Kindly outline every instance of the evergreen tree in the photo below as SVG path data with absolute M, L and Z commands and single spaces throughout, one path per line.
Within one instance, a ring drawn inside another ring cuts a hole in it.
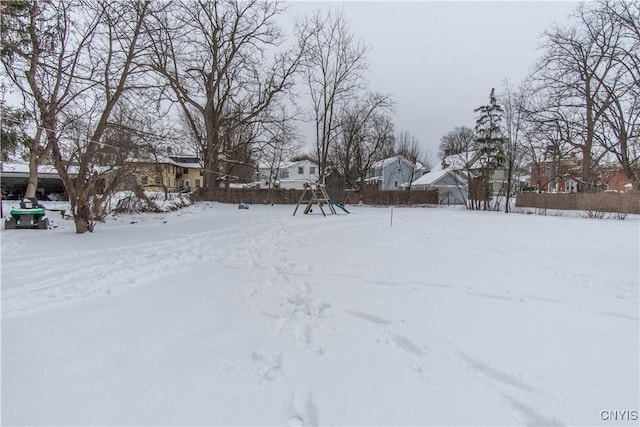
M 504 159 L 503 150 L 504 137 L 502 131 L 501 124 L 503 109 L 497 102 L 494 88 L 491 88 L 490 101 L 488 105 L 484 105 L 479 107 L 473 111 L 479 114 L 476 123 L 475 130 L 476 136 L 475 143 L 478 151 L 481 170 L 481 176 L 477 191 L 479 198 L 483 201 L 485 210 L 488 209 L 488 202 L 492 189 L 489 183 L 489 178 L 492 174 L 491 172 L 503 166 Z

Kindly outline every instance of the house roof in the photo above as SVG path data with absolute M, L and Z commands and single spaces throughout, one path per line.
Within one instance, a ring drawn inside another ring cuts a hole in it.
M 181 155 L 177 155 L 173 154 L 169 155 L 165 154 L 160 154 L 154 157 L 149 156 L 136 158 L 131 160 L 131 162 L 138 163 L 161 163 L 168 164 L 183 168 L 198 169 L 202 168 L 197 156 L 193 154 Z
M 443 168 L 439 167 L 430 171 L 412 183 L 412 186 L 418 186 L 423 185 L 427 186 L 436 184 L 440 180 L 448 174 L 452 176 L 462 184 L 460 185 L 467 185 L 459 178 L 451 167 Z
M 398 159 L 402 159 L 404 161 L 408 163 L 410 163 L 407 159 L 402 156 L 398 155 L 392 157 L 381 160 L 374 163 L 373 163 L 372 167 L 374 168 L 378 168 L 382 167 L 383 168 L 389 165 L 398 161 Z
M 462 170 L 467 168 L 467 165 L 470 166 L 477 160 L 478 154 L 478 150 L 469 150 L 469 151 L 453 154 L 446 156 L 442 159 L 442 163 L 446 164 L 446 165 L 454 170 Z
M 0 163 L 0 170 L 3 175 L 12 176 L 28 177 L 29 171 L 29 164 L 25 163 L 6 163 Z M 50 176 L 57 177 L 59 176 L 58 172 L 53 165 L 38 165 L 38 172 L 39 176 L 44 177 Z M 68 171 L 69 175 L 77 175 L 79 168 L 76 166 L 69 166 Z
M 202 167 L 202 165 L 198 162 L 199 163 L 187 162 L 180 162 L 174 161 L 173 164 L 179 167 L 184 168 L 197 169 L 201 169 Z
M 307 162 L 312 164 L 313 165 L 318 165 L 314 162 L 309 160 L 301 160 L 297 161 L 284 161 L 280 162 L 279 168 L 280 170 L 287 169 L 294 167 L 301 163 Z M 258 165 L 259 169 L 269 169 L 272 167 L 269 163 L 260 162 Z

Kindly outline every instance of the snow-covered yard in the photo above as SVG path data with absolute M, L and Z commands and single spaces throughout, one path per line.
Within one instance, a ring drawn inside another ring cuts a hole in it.
M 255 206 L 241 211 L 234 205 L 201 203 L 167 214 L 123 215 L 98 225 L 94 234 L 74 235 L 72 222 L 53 216 L 52 230 L 2 230 L 2 424 L 11 425 L 637 425 L 638 420 L 602 420 L 612 413 L 639 410 L 639 218 L 622 221 L 478 212 L 441 208 L 395 208 L 390 226 L 390 208 L 349 207 L 351 216 L 292 215 L 293 206 Z

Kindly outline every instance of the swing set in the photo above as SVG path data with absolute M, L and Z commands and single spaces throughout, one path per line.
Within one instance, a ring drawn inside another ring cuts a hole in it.
M 326 216 L 323 206 L 327 206 L 331 214 L 337 214 L 335 207 L 337 207 L 349 215 L 350 212 L 343 206 L 345 205 L 330 198 L 323 184 L 318 183 L 316 184 L 304 183 L 304 190 L 293 213 L 294 217 L 300 205 L 305 205 L 303 212 L 305 214 L 309 214 L 312 210 L 313 205 L 317 205 L 324 216 Z M 308 196 L 308 200 L 304 198 Z

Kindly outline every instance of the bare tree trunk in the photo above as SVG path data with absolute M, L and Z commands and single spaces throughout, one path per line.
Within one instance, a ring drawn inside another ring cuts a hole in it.
M 34 154 L 29 157 L 29 174 L 27 187 L 25 193 L 25 198 L 35 198 L 37 189 L 38 179 L 38 159 Z

